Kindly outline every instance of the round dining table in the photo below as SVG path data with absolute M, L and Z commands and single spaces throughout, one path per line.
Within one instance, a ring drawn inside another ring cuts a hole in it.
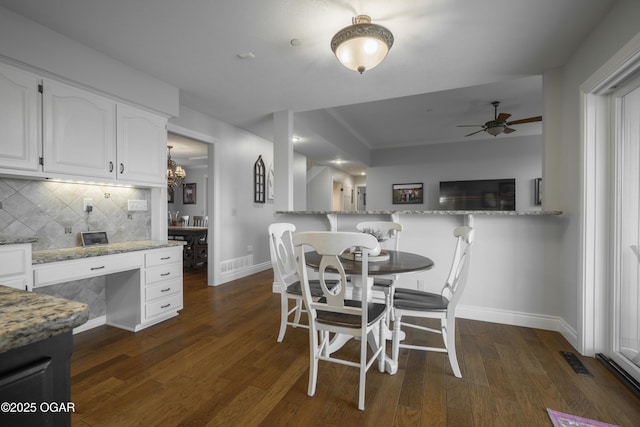
M 369 257 L 368 270 L 369 276 L 382 276 L 416 272 L 430 269 L 434 266 L 434 262 L 429 258 L 415 253 L 391 250 L 383 250 L 380 257 Z M 361 261 L 356 257 L 347 257 L 341 256 L 340 259 L 346 274 L 350 274 L 357 275 L 361 273 Z M 305 261 L 306 265 L 314 269 L 318 270 L 321 260 L 321 256 L 315 251 L 305 252 Z M 384 256 L 388 254 L 388 257 Z

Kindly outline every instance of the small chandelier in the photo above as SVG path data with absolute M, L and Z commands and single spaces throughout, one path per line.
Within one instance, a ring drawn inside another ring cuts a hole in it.
M 170 145 L 168 147 L 167 173 L 167 180 L 168 188 L 172 190 L 181 185 L 184 181 L 186 177 L 186 173 L 182 167 L 177 165 L 176 162 L 171 159 L 171 155 L 170 150 L 174 147 Z
M 378 65 L 383 61 L 394 42 L 393 34 L 386 28 L 375 24 L 371 24 L 371 18 L 367 15 L 358 15 L 352 19 L 352 25 L 342 29 L 335 34 L 331 41 L 331 48 L 337 58 L 344 66 L 361 74 L 366 70 L 372 69 Z

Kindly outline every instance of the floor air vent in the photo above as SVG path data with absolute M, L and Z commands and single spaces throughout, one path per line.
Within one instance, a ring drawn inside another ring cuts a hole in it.
M 591 374 L 573 352 L 561 351 L 561 354 L 569 364 L 574 371 L 578 374 L 585 375 L 591 375 Z

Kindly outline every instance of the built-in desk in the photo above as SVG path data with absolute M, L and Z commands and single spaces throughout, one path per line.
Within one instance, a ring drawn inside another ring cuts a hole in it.
M 85 248 L 71 248 L 37 251 L 33 251 L 33 290 L 51 285 L 100 276 L 105 276 L 106 314 L 105 324 L 132 331 L 137 331 L 178 315 L 178 311 L 183 308 L 182 280 L 182 244 L 175 242 L 141 241 L 104 245 Z

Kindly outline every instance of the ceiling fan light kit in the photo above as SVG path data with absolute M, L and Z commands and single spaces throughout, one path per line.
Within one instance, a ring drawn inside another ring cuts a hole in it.
M 503 133 L 507 134 L 517 131 L 509 126 L 520 124 L 536 122 L 542 121 L 542 116 L 538 116 L 507 122 L 511 114 L 503 113 L 498 114 L 497 109 L 500 103 L 499 101 L 494 101 L 491 103 L 494 107 L 494 119 L 487 122 L 483 125 L 458 125 L 458 127 L 473 127 L 480 126 L 483 128 L 464 136 L 467 137 L 484 131 L 495 137 L 498 135 Z
M 352 25 L 344 28 L 337 32 L 333 37 L 331 41 L 331 48 L 337 58 L 344 66 L 361 74 L 366 70 L 370 70 L 380 64 L 384 59 L 388 53 L 394 42 L 393 34 L 385 27 L 371 23 L 371 18 L 367 15 L 358 15 L 352 19 Z

